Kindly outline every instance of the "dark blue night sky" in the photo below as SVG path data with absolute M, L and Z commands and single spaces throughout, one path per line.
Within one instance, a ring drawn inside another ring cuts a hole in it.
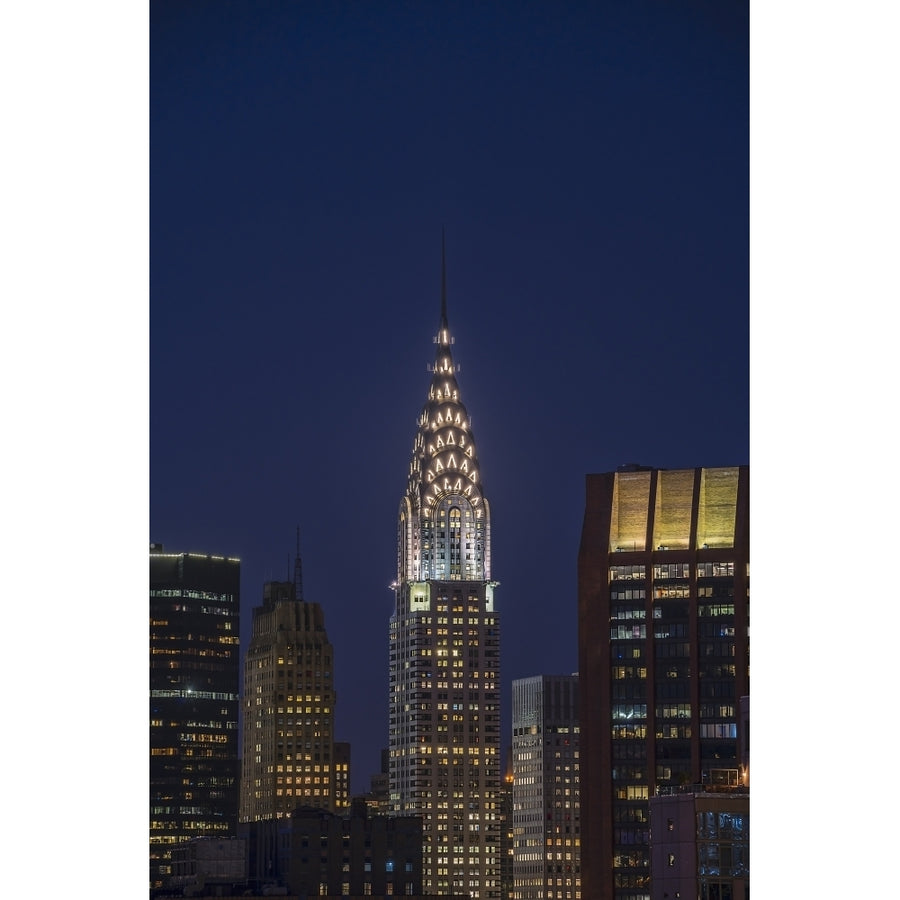
M 150 7 L 150 533 L 168 549 L 240 556 L 244 641 L 265 580 L 288 578 L 299 525 L 306 599 L 321 602 L 337 660 L 337 738 L 353 744 L 353 791 L 365 791 L 387 739 L 387 639 L 396 561 L 396 521 L 418 415 L 425 400 L 440 311 L 441 232 L 446 234 L 448 309 L 463 401 L 470 413 L 493 518 L 493 563 L 503 632 L 504 731 L 509 729 L 509 686 L 512 678 L 576 671 L 576 568 L 585 475 L 633 462 L 669 468 L 749 463 L 749 11 L 746 3 L 691 2 L 419 4 L 152 2 Z

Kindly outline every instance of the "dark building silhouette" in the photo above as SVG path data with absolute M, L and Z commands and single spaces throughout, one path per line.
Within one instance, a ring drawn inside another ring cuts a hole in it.
M 364 801 L 368 808 L 369 815 L 387 815 L 391 813 L 389 782 L 389 750 L 385 748 L 380 751 L 380 770 L 370 776 L 370 788 L 368 792 L 355 798 Z
M 422 894 L 422 823 L 419 817 L 369 816 L 365 802 L 354 798 L 349 815 L 342 816 L 312 807 L 298 807 L 289 817 L 244 823 L 239 826 L 249 845 L 249 884 L 261 891 L 268 885 L 285 886 L 289 895 L 304 897 L 373 895 L 416 896 Z
M 159 888 L 171 873 L 171 853 L 174 845 L 202 836 L 225 838 L 234 836 L 237 822 L 239 765 L 238 744 L 240 563 L 237 559 L 189 553 L 165 553 L 162 544 L 150 544 L 150 887 Z
M 169 892 L 186 896 L 226 896 L 243 894 L 247 884 L 247 865 L 246 840 L 232 836 L 232 838 L 197 838 L 174 846 L 172 850 L 172 874 L 165 883 Z
M 298 548 L 294 582 L 271 582 L 264 585 L 263 605 L 253 609 L 252 634 L 244 665 L 243 738 L 240 820 L 246 822 L 289 816 L 299 804 L 334 811 L 336 798 L 335 789 L 334 725 L 336 694 L 334 684 L 334 653 L 326 632 L 324 614 L 320 604 L 304 600 Z
M 649 900 L 651 893 L 649 800 L 657 794 L 684 785 L 728 784 L 741 778 L 739 743 L 743 722 L 738 700 L 749 693 L 749 466 L 664 470 L 628 465 L 615 472 L 586 476 L 586 502 L 578 562 L 579 663 L 581 703 L 582 896 L 598 900 Z
M 491 571 L 491 519 L 469 416 L 460 396 L 447 316 L 445 271 L 442 258 L 441 314 L 432 379 L 413 445 L 406 490 L 399 507 L 395 609 L 390 621 L 390 801 L 394 814 L 422 816 L 424 830 L 423 887 L 429 893 L 469 893 L 474 900 L 500 897 L 500 632 Z
M 700 900 L 747 900 L 750 895 L 749 845 L 750 841 L 749 796 L 746 787 L 720 784 L 690 786 L 663 793 L 650 799 L 651 851 L 651 900 L 674 900 L 690 898 Z

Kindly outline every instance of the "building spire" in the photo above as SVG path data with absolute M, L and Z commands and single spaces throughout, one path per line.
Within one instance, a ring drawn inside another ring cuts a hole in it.
M 295 599 L 302 602 L 304 600 L 302 582 L 302 567 L 300 551 L 300 529 L 298 524 L 297 529 L 297 549 L 294 566 L 294 575 Z
M 441 266 L 441 329 L 448 329 L 446 297 L 446 276 L 445 253 L 445 244 L 444 229 L 442 225 Z
M 453 340 L 450 333 L 447 314 L 446 281 L 446 262 L 444 229 L 442 225 L 441 244 L 441 317 L 438 335 L 433 339 L 438 348 L 434 368 L 429 370 L 436 374 L 440 372 L 444 374 L 455 371 L 450 350 Z

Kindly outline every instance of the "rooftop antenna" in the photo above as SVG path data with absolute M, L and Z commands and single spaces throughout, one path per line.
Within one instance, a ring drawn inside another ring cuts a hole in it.
M 297 529 L 297 549 L 294 566 L 294 575 L 295 597 L 300 602 L 304 601 L 302 583 L 302 566 L 300 552 L 300 529 L 298 524 Z
M 447 328 L 446 285 L 445 244 L 444 228 L 442 225 L 441 266 L 441 328 Z

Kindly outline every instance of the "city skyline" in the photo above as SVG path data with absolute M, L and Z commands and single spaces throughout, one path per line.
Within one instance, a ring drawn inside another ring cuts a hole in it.
M 658 4 L 585 12 L 568 10 L 360 13 L 358 18 L 278 6 L 259 14 L 240 4 L 213 18 L 208 7 L 155 3 L 151 9 L 151 113 L 150 531 L 167 549 L 231 555 L 242 561 L 242 650 L 265 581 L 288 579 L 299 525 L 306 597 L 322 604 L 335 650 L 336 738 L 352 744 L 352 791 L 365 790 L 387 742 L 387 626 L 393 606 L 396 512 L 439 322 L 442 229 L 446 236 L 447 301 L 461 390 L 472 412 L 485 483 L 494 507 L 494 569 L 505 633 L 501 665 L 504 747 L 509 742 L 509 686 L 514 678 L 576 671 L 576 558 L 587 474 L 631 462 L 670 468 L 744 464 L 749 458 L 748 50 L 746 9 L 677 11 Z M 544 528 L 529 527 L 522 499 L 539 496 Z M 365 520 L 367 540 L 345 540 Z
M 37 688 L 56 691 L 60 666 L 92 688 L 87 710 L 100 723 L 111 714 L 136 758 L 146 747 L 146 720 L 133 699 L 145 683 L 146 612 L 143 603 L 146 540 L 153 534 L 174 551 L 192 546 L 206 553 L 207 537 L 167 528 L 162 535 L 146 523 L 160 522 L 161 506 L 149 496 L 169 473 L 151 454 L 150 438 L 153 403 L 160 402 L 160 378 L 149 373 L 149 309 L 161 299 L 158 271 L 150 288 L 150 257 L 161 245 L 158 229 L 167 230 L 157 202 L 150 193 L 150 19 L 148 7 L 103 3 L 89 7 L 55 4 L 49 19 L 45 8 L 21 6 L 8 9 L 4 60 L 9 77 L 7 116 L 13 138 L 8 142 L 3 217 L 8 226 L 2 280 L 9 308 L 3 364 L 9 425 L 6 549 L 13 563 L 7 570 L 11 634 L 26 634 L 34 625 L 33 591 L 35 574 L 48 568 L 48 522 L 52 522 L 52 543 L 57 569 L 81 571 L 88 548 L 97 549 L 114 574 L 99 594 L 97 582 L 87 579 L 69 585 L 78 602 L 56 602 L 56 622 L 49 639 L 55 667 L 34 672 Z M 805 596 L 810 587 L 808 570 L 792 561 L 817 558 L 822 552 L 822 523 L 844 520 L 870 524 L 866 537 L 874 555 L 890 532 L 884 525 L 894 506 L 893 492 L 880 465 L 861 464 L 860 441 L 873 448 L 889 447 L 890 407 L 894 374 L 894 334 L 886 320 L 898 280 L 891 250 L 895 229 L 891 211 L 897 185 L 895 128 L 884 110 L 891 108 L 897 60 L 892 48 L 898 13 L 892 8 L 867 3 L 852 15 L 833 9 L 817 9 L 814 17 L 804 4 L 756 5 L 752 22 L 752 271 L 753 507 L 754 573 L 758 595 L 777 582 L 780 595 Z M 595 41 L 596 30 L 575 21 L 572 54 L 560 54 L 559 33 L 572 23 L 572 14 L 555 6 L 544 11 L 532 6 L 523 11 L 537 28 L 558 14 L 560 27 L 549 29 L 550 44 L 521 40 L 520 31 L 497 11 L 481 11 L 495 21 L 485 29 L 468 9 L 459 8 L 459 18 L 471 20 L 466 34 L 482 48 L 467 77 L 459 78 L 459 66 L 447 63 L 462 31 L 458 25 L 437 55 L 440 29 L 421 42 L 423 55 L 435 63 L 414 82 L 426 116 L 403 132 L 401 164 L 383 165 L 384 153 L 344 187 L 332 177 L 323 182 L 351 199 L 338 206 L 324 231 L 317 220 L 305 233 L 322 238 L 303 250 L 303 261 L 320 260 L 309 272 L 312 277 L 337 259 L 335 283 L 322 295 L 331 302 L 351 280 L 343 264 L 351 255 L 337 238 L 347 232 L 346 247 L 368 247 L 361 272 L 383 288 L 376 298 L 386 316 L 381 324 L 371 315 L 360 323 L 378 334 L 378 346 L 389 346 L 392 334 L 406 323 L 411 306 L 420 319 L 414 339 L 430 339 L 434 315 L 420 308 L 427 289 L 436 296 L 439 230 L 447 225 L 452 314 L 462 350 L 469 340 L 463 330 L 490 298 L 507 313 L 515 298 L 526 309 L 535 297 L 561 301 L 563 313 L 586 304 L 577 289 L 587 283 L 602 287 L 611 307 L 610 334 L 619 329 L 615 272 L 585 265 L 583 247 L 595 245 L 596 228 L 577 230 L 578 212 L 590 209 L 611 228 L 621 224 L 622 201 L 615 191 L 598 204 L 599 173 L 623 173 L 632 162 L 653 166 L 652 151 L 679 146 L 686 152 L 699 146 L 674 128 L 666 141 L 636 143 L 629 128 L 615 135 L 620 152 L 612 169 L 606 164 L 614 148 L 595 155 L 596 143 L 588 145 L 598 164 L 587 167 L 583 147 L 565 157 L 561 151 L 571 145 L 572 129 L 558 129 L 561 118 L 579 105 L 585 112 L 584 134 L 593 132 L 606 106 L 596 102 L 596 81 L 586 79 L 577 104 L 558 92 L 559 79 L 585 63 L 584 45 Z M 793 889 L 856 892 L 884 887 L 880 868 L 789 872 L 773 861 L 782 857 L 774 843 L 783 796 L 797 794 L 811 813 L 812 828 L 797 836 L 802 850 L 814 855 L 824 842 L 849 841 L 851 815 L 840 817 L 845 828 L 835 837 L 832 800 L 819 788 L 834 771 L 833 754 L 810 760 L 803 784 L 770 751 L 785 733 L 813 727 L 833 714 L 835 699 L 856 693 L 856 711 L 876 722 L 885 702 L 881 692 L 861 691 L 840 667 L 829 666 L 820 648 L 839 645 L 847 626 L 841 616 L 819 616 L 803 650 L 809 657 L 803 673 L 814 674 L 819 688 L 810 694 L 799 720 L 795 708 L 780 703 L 784 681 L 793 680 L 798 636 L 809 633 L 808 604 L 757 604 L 753 633 L 759 663 L 754 671 L 756 771 L 754 880 L 760 892 L 765 874 L 776 892 Z M 250 27 L 223 39 L 225 20 L 237 14 L 237 5 L 219 8 L 209 30 L 210 40 L 185 43 L 175 62 L 190 61 L 194 71 L 179 75 L 182 113 L 172 128 L 185 121 L 184 104 L 195 118 L 196 129 L 170 144 L 181 149 L 183 174 L 193 177 L 201 169 L 198 185 L 184 194 L 190 200 L 210 179 L 200 166 L 197 135 L 217 115 L 223 126 L 236 120 L 221 97 L 227 96 L 246 105 L 247 81 L 221 64 L 229 43 L 235 63 L 249 58 L 248 48 L 261 43 Z M 109 764 L 90 741 L 71 748 L 81 775 L 70 795 L 96 833 L 111 836 L 114 852 L 113 878 L 142 883 L 145 876 L 146 807 L 128 791 L 116 792 L 112 805 L 96 803 L 98 789 L 108 786 Z M 621 433 L 611 445 L 593 453 L 586 426 L 569 434 L 569 466 L 557 500 L 566 521 L 581 516 L 585 472 L 604 472 L 633 459 L 660 466 L 732 464 L 734 460 L 711 445 L 676 448 L 677 460 L 620 451 L 627 445 Z M 13 691 L 11 715 L 38 736 L 25 757 L 10 745 L 19 777 L 14 779 L 12 805 L 19 818 L 21 834 L 45 827 L 46 805 L 35 802 L 35 784 L 41 783 L 57 754 L 51 737 L 59 731 L 34 704 L 34 692 Z M 260 573 L 242 580 L 242 602 L 253 605 L 261 601 L 263 572 L 284 578 L 298 517 L 292 510 L 271 525 L 256 509 L 249 519 L 266 532 L 258 541 L 251 526 L 216 523 L 217 510 L 203 524 L 203 532 L 214 530 L 208 549 L 227 544 L 247 561 L 279 556 L 273 546 L 283 546 L 284 565 L 272 560 L 259 564 Z M 361 28 L 353 23 L 354 10 L 340 9 L 347 14 L 343 45 L 309 31 L 323 60 L 331 50 L 336 65 L 319 67 L 322 81 L 334 83 L 336 66 L 349 74 L 340 85 L 353 101 L 350 73 L 360 70 L 355 48 Z M 575 359 L 575 383 L 590 318 L 568 317 L 582 328 L 554 323 L 546 330 L 547 346 L 528 335 L 523 344 L 532 350 L 540 343 L 545 375 L 548 360 Z M 507 380 L 490 371 L 484 379 L 465 368 L 476 356 L 460 353 L 462 389 L 478 411 L 479 440 L 485 445 L 489 430 L 482 398 L 499 398 Z M 236 240 L 219 242 L 218 257 L 207 249 L 216 243 L 208 233 L 196 232 L 204 240 L 185 243 L 184 275 L 197 264 L 188 258 L 196 252 L 210 265 L 220 256 L 233 266 L 240 251 L 255 260 L 260 244 L 243 240 L 255 234 L 254 219 Z M 399 117 L 384 89 L 409 100 L 410 78 L 391 84 L 382 80 L 363 84 L 381 100 L 364 124 L 385 143 Z M 508 48 L 518 42 L 523 51 L 502 82 L 505 100 L 522 88 L 508 115 L 491 116 L 500 87 L 497 79 L 488 79 L 481 96 L 471 88 L 492 54 L 495 73 L 509 62 Z M 195 395 L 213 399 L 227 395 L 182 367 L 181 391 L 174 371 L 165 392 L 173 408 Z M 167 505 L 194 479 L 188 502 L 207 490 L 202 463 L 192 451 L 167 493 Z M 883 645 L 891 630 L 883 628 L 871 649 L 867 671 L 877 683 L 890 684 L 892 654 Z M 21 840 L 15 849 L 24 851 L 23 865 L 10 875 L 13 884 L 34 887 L 39 845 Z M 689 2 L 664 6 L 695 21 L 735 13 L 734 6 Z M 546 258 L 559 253 L 560 241 L 578 233 L 574 254 L 564 255 L 559 290 L 549 291 Z M 633 88 L 643 44 L 626 28 L 615 31 L 624 57 L 631 53 L 635 60 L 628 86 Z M 393 20 L 390 15 L 372 41 L 401 61 L 411 57 L 406 44 L 389 46 Z M 626 262 L 622 251 L 636 247 L 634 221 L 611 250 L 602 244 L 604 261 Z M 325 131 L 305 146 L 304 164 L 314 146 L 320 170 L 334 174 L 337 158 L 322 149 Z M 358 189 L 375 170 L 392 203 L 379 205 Z M 233 315 L 219 315 L 216 326 L 219 350 L 237 343 Z M 829 609 L 839 602 L 840 581 L 817 580 L 815 595 Z M 857 813 L 886 825 L 883 798 L 876 794 L 856 807 Z M 491 485 L 498 525 L 517 492 L 503 485 Z M 513 637 L 505 642 L 503 668 L 504 693 L 513 672 L 531 671 L 510 657 Z M 510 143 L 491 154 L 497 132 L 524 121 L 526 112 L 533 128 L 510 133 Z M 319 314 L 315 333 L 337 339 L 336 316 L 327 309 Z M 307 383 L 334 373 L 311 355 L 301 372 Z M 249 158 L 238 141 L 217 142 L 230 163 Z M 68 725 L 77 733 L 84 727 L 85 707 L 67 703 Z M 72 871 L 83 871 L 83 854 L 70 847 L 56 848 Z M 890 828 L 876 828 L 872 856 L 887 855 Z M 620 21 L 664 4 L 630 4 L 611 15 Z M 395 516 L 395 485 L 390 484 L 374 505 L 387 507 L 386 519 Z M 192 330 L 198 302 L 169 299 L 184 306 L 183 327 Z M 617 95 L 619 113 L 651 110 L 650 104 L 628 104 L 624 88 Z M 305 544 L 306 562 L 324 574 L 329 568 L 317 551 Z M 376 608 L 355 630 L 382 629 L 383 615 Z M 277 491 L 258 478 L 257 490 L 271 511 Z M 511 181 L 540 188 L 515 204 Z M 430 353 L 428 349 L 404 362 L 421 375 Z M 352 121 L 363 104 L 358 100 L 333 107 Z M 520 603 L 524 621 L 534 622 L 536 605 L 526 597 Z M 182 417 L 170 434 L 197 440 Z M 219 79 L 219 102 L 204 102 L 201 95 Z M 552 557 L 565 563 L 569 539 L 561 539 Z M 209 16 L 210 4 L 191 3 L 191 16 Z M 839 492 L 836 479 L 840 472 L 852 479 L 853 489 Z M 412 422 L 396 425 L 403 452 Z M 25 648 L 10 654 L 11 665 L 26 666 Z M 434 133 L 438 112 L 451 113 L 447 126 Z M 643 410 L 646 392 L 632 387 L 631 397 Z M 644 200 L 661 181 L 653 177 L 636 201 Z M 154 142 L 161 138 L 158 103 L 153 119 Z M 513 237 L 526 252 L 512 258 L 508 245 Z M 838 738 L 838 747 L 850 755 L 853 738 Z M 496 567 L 502 572 L 507 549 L 498 546 Z M 520 660 L 533 660 L 532 648 L 525 639 Z M 204 152 L 218 147 L 212 134 L 199 148 Z M 249 197 L 245 176 L 240 176 L 240 200 Z M 213 213 L 221 213 L 229 191 L 224 189 Z M 371 123 L 387 106 L 384 129 Z M 443 91 L 435 93 L 435 70 L 441 70 Z M 280 257 L 293 239 L 272 245 Z M 462 195 L 457 205 L 446 200 L 455 187 Z M 454 304 L 468 296 L 472 315 Z M 537 98 L 529 108 L 521 98 L 528 90 Z M 540 132 L 548 137 L 542 142 L 520 140 Z M 151 175 L 158 191 L 161 174 L 157 163 Z M 610 126 L 623 124 L 621 116 L 603 119 Z M 476 114 L 488 129 L 470 127 Z M 690 217 L 697 211 L 688 200 L 683 213 Z M 315 210 L 321 210 L 322 190 L 316 190 Z M 549 409 L 549 393 L 537 405 L 540 410 Z M 148 219 L 156 205 L 153 240 Z M 637 416 L 631 416 L 632 427 L 646 430 Z M 467 180 L 464 167 L 484 176 Z M 223 171 L 221 155 L 208 166 Z M 454 146 L 444 146 L 449 133 L 457 135 Z M 420 9 L 422 25 L 434 13 Z M 484 460 L 486 470 L 494 466 L 493 453 Z M 698 92 L 707 90 L 700 79 L 693 80 Z M 253 381 L 246 368 L 234 374 Z M 404 301 L 400 315 L 390 301 Z M 410 388 L 413 408 L 421 398 Z M 276 70 L 283 62 L 283 56 L 272 57 Z M 637 435 L 630 434 L 630 447 L 638 447 Z M 396 404 L 405 415 L 410 401 Z M 546 659 L 540 669 L 558 668 Z M 260 18 L 278 8 L 270 3 Z M 260 115 L 274 108 L 262 102 Z M 110 640 L 112 627 L 123 639 Z M 458 112 L 470 105 L 468 120 Z M 635 210 L 645 210 L 648 204 L 637 201 Z M 298 119 L 284 118 L 288 130 Z M 508 36 L 501 49 L 497 34 Z M 272 393 L 264 383 L 260 397 Z M 403 217 L 412 225 L 398 229 Z M 573 593 L 563 584 L 560 596 Z M 349 148 L 339 162 L 348 164 Z M 267 315 L 283 323 L 289 317 Z M 455 91 L 457 103 L 445 102 Z M 542 163 L 527 170 L 526 161 Z M 493 189 L 490 177 L 501 174 Z M 331 242 L 333 253 L 320 252 Z M 120 827 L 107 831 L 111 819 Z M 507 616 L 504 627 L 516 626 Z M 347 126 L 336 130 L 344 138 Z

